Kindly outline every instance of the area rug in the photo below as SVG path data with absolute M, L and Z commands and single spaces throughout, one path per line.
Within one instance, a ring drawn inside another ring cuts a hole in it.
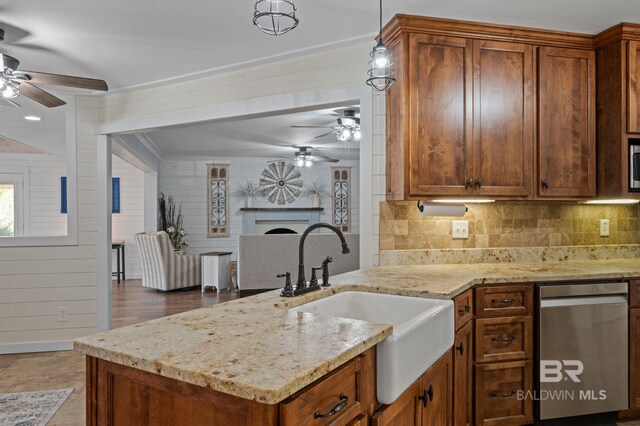
M 45 391 L 28 392 L 4 394 L 0 394 L 0 426 L 45 426 L 56 413 L 71 394 L 74 388 Z

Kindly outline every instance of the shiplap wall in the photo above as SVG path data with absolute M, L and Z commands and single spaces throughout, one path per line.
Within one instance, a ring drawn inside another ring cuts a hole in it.
M 126 274 L 126 279 L 141 279 L 141 272 L 140 255 L 135 240 L 135 233 L 144 232 L 144 172 L 131 165 L 113 154 L 112 159 L 112 177 L 120 177 L 120 195 L 121 213 L 112 215 L 112 240 L 125 240 Z M 112 270 L 117 271 L 116 254 L 114 250 L 112 260 Z
M 67 234 L 67 216 L 60 212 L 61 206 L 61 177 L 67 175 L 66 162 L 50 156 L 37 155 L 32 159 L 16 159 L 6 160 L 0 155 L 0 173 L 6 171 L 11 172 L 12 167 L 26 170 L 25 176 L 28 180 L 29 203 L 25 213 L 25 219 L 28 223 L 28 236 L 58 236 Z M 61 155 L 64 156 L 64 145 L 62 151 Z
M 182 205 L 185 226 L 190 244 L 187 253 L 201 253 L 211 251 L 231 251 L 235 261 L 239 247 L 239 237 L 243 232 L 243 215 L 239 209 L 244 206 L 244 201 L 229 196 L 230 236 L 221 238 L 207 238 L 207 163 L 229 164 L 229 182 L 232 192 L 236 190 L 239 184 L 243 184 L 248 180 L 258 183 L 261 172 L 268 164 L 266 158 L 213 158 L 183 159 L 176 158 L 162 160 L 160 175 L 160 191 L 173 196 L 176 202 Z M 352 167 L 352 233 L 358 233 L 358 218 L 359 178 L 358 161 L 342 161 L 336 164 L 316 163 L 312 168 L 300 168 L 303 183 L 308 183 L 321 176 L 327 184 L 328 191 L 331 185 L 331 166 Z M 321 204 L 325 209 L 320 217 L 322 221 L 332 223 L 331 200 L 326 198 Z M 311 207 L 311 199 L 300 197 L 293 203 L 285 207 Z M 280 207 L 263 198 L 256 198 L 253 203 L 253 207 Z
M 71 348 L 71 339 L 96 332 L 98 328 L 97 310 L 96 207 L 96 149 L 95 126 L 98 116 L 98 102 L 96 98 L 79 97 L 76 104 L 77 120 L 78 226 L 78 245 L 55 247 L 0 247 L 0 353 L 32 351 L 56 348 Z M 57 309 L 62 306 L 68 307 L 69 321 L 57 322 Z

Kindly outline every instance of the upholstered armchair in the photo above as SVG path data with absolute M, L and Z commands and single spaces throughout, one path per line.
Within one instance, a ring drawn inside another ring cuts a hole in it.
M 199 255 L 185 255 L 176 253 L 172 246 L 167 233 L 163 231 L 136 234 L 135 239 L 141 256 L 142 272 L 142 286 L 163 291 L 168 291 L 201 285 L 201 261 Z

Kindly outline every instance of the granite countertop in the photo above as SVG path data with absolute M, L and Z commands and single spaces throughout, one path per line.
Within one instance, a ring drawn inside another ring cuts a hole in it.
M 388 337 L 393 329 L 389 325 L 289 311 L 288 308 L 335 293 L 354 290 L 422 297 L 450 299 L 477 284 L 582 280 L 595 279 L 599 280 L 640 277 L 640 259 L 525 263 L 504 263 L 460 265 L 390 266 L 368 268 L 332 277 L 332 287 L 290 299 L 280 298 L 278 290 L 77 339 L 74 343 L 75 350 L 99 358 L 244 398 L 268 404 L 277 403 Z

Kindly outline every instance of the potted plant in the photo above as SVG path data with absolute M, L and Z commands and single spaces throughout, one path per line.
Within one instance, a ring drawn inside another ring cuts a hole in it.
M 240 184 L 236 190 L 232 194 L 233 197 L 239 200 L 244 200 L 245 208 L 251 208 L 253 204 L 252 202 L 254 198 L 255 198 L 262 194 L 260 187 L 252 181 L 246 180 L 245 184 Z
M 161 229 L 165 231 L 168 235 L 173 248 L 175 252 L 182 253 L 189 244 L 186 238 L 187 233 L 183 226 L 183 216 L 181 212 L 181 205 L 177 207 L 175 202 L 172 196 L 165 197 L 165 193 L 162 193 L 158 199 L 159 214 L 161 225 Z
M 327 187 L 327 185 L 323 178 L 318 177 L 309 184 L 304 186 L 305 190 L 304 188 L 302 195 L 307 198 L 311 198 L 312 202 L 312 207 L 317 208 L 321 207 L 321 200 L 330 196 Z

